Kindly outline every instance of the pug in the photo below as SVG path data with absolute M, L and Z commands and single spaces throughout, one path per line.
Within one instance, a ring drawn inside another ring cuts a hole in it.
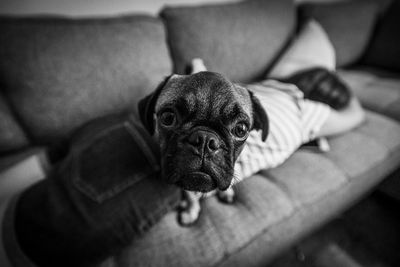
M 178 218 L 179 222 L 183 225 L 190 225 L 198 219 L 201 209 L 199 200 L 202 194 L 216 190 L 220 199 L 225 202 L 232 202 L 234 194 L 231 186 L 234 179 L 234 168 L 235 162 L 243 148 L 250 131 L 254 129 L 260 130 L 262 139 L 266 139 L 268 131 L 268 117 L 260 103 L 252 93 L 246 88 L 231 82 L 221 74 L 207 71 L 196 72 L 189 75 L 172 75 L 168 77 L 157 87 L 155 91 L 140 101 L 138 106 L 140 118 L 144 126 L 159 144 L 160 154 L 161 175 L 168 183 L 175 184 L 183 189 L 184 196 Z

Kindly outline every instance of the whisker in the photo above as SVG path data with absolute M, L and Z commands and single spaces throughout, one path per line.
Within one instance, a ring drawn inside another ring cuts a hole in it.
M 233 187 L 235 192 L 239 192 L 240 188 L 238 185 L 242 180 L 243 179 L 241 179 L 237 176 L 238 175 L 234 173 L 232 177 L 232 178 L 234 182 L 232 185 L 232 189 Z

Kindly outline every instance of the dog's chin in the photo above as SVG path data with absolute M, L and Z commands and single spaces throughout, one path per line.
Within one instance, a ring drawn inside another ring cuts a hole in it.
M 182 175 L 179 180 L 175 182 L 175 184 L 185 190 L 198 192 L 202 192 L 204 193 L 209 192 L 218 188 L 218 184 L 215 179 L 208 174 L 203 172 L 197 171 L 195 171 Z

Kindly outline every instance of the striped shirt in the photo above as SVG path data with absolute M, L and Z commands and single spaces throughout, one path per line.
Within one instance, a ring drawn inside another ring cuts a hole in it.
M 281 164 L 294 152 L 303 144 L 313 140 L 320 129 L 328 117 L 331 110 L 329 106 L 322 103 L 304 99 L 303 93 L 293 84 L 282 83 L 275 80 L 266 80 L 260 83 L 247 86 L 260 101 L 269 118 L 269 132 L 266 141 L 262 141 L 260 131 L 254 131 L 251 132 L 241 153 L 235 165 L 235 183 L 263 169 L 269 168 L 273 168 Z

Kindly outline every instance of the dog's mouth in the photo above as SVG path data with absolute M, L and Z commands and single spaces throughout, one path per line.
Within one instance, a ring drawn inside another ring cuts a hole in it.
M 186 135 L 182 135 L 179 140 L 175 140 L 169 141 L 163 151 L 165 156 L 161 158 L 161 168 L 164 179 L 168 182 L 176 185 L 185 190 L 205 193 L 217 189 L 224 190 L 228 188 L 231 182 L 233 175 L 233 166 L 230 151 L 216 135 L 203 132 L 197 135 L 196 132 L 189 137 L 193 135 L 198 138 L 188 141 Z M 218 139 L 219 148 L 215 150 L 211 147 L 206 147 L 216 145 L 210 141 Z
M 217 188 L 218 184 L 216 180 L 210 175 L 204 172 L 198 171 L 194 171 L 183 175 L 179 180 L 175 182 L 175 184 L 185 190 L 191 191 L 202 192 L 204 193 L 209 192 Z
M 230 186 L 233 175 L 233 169 L 229 166 L 224 166 L 221 164 L 215 164 L 208 161 L 202 163 L 200 160 L 191 160 L 186 156 L 186 160 L 182 162 L 174 158 L 174 160 L 169 162 L 164 162 L 162 169 L 163 171 L 163 175 L 167 182 L 174 184 L 185 190 L 205 193 L 217 189 L 224 191 Z

